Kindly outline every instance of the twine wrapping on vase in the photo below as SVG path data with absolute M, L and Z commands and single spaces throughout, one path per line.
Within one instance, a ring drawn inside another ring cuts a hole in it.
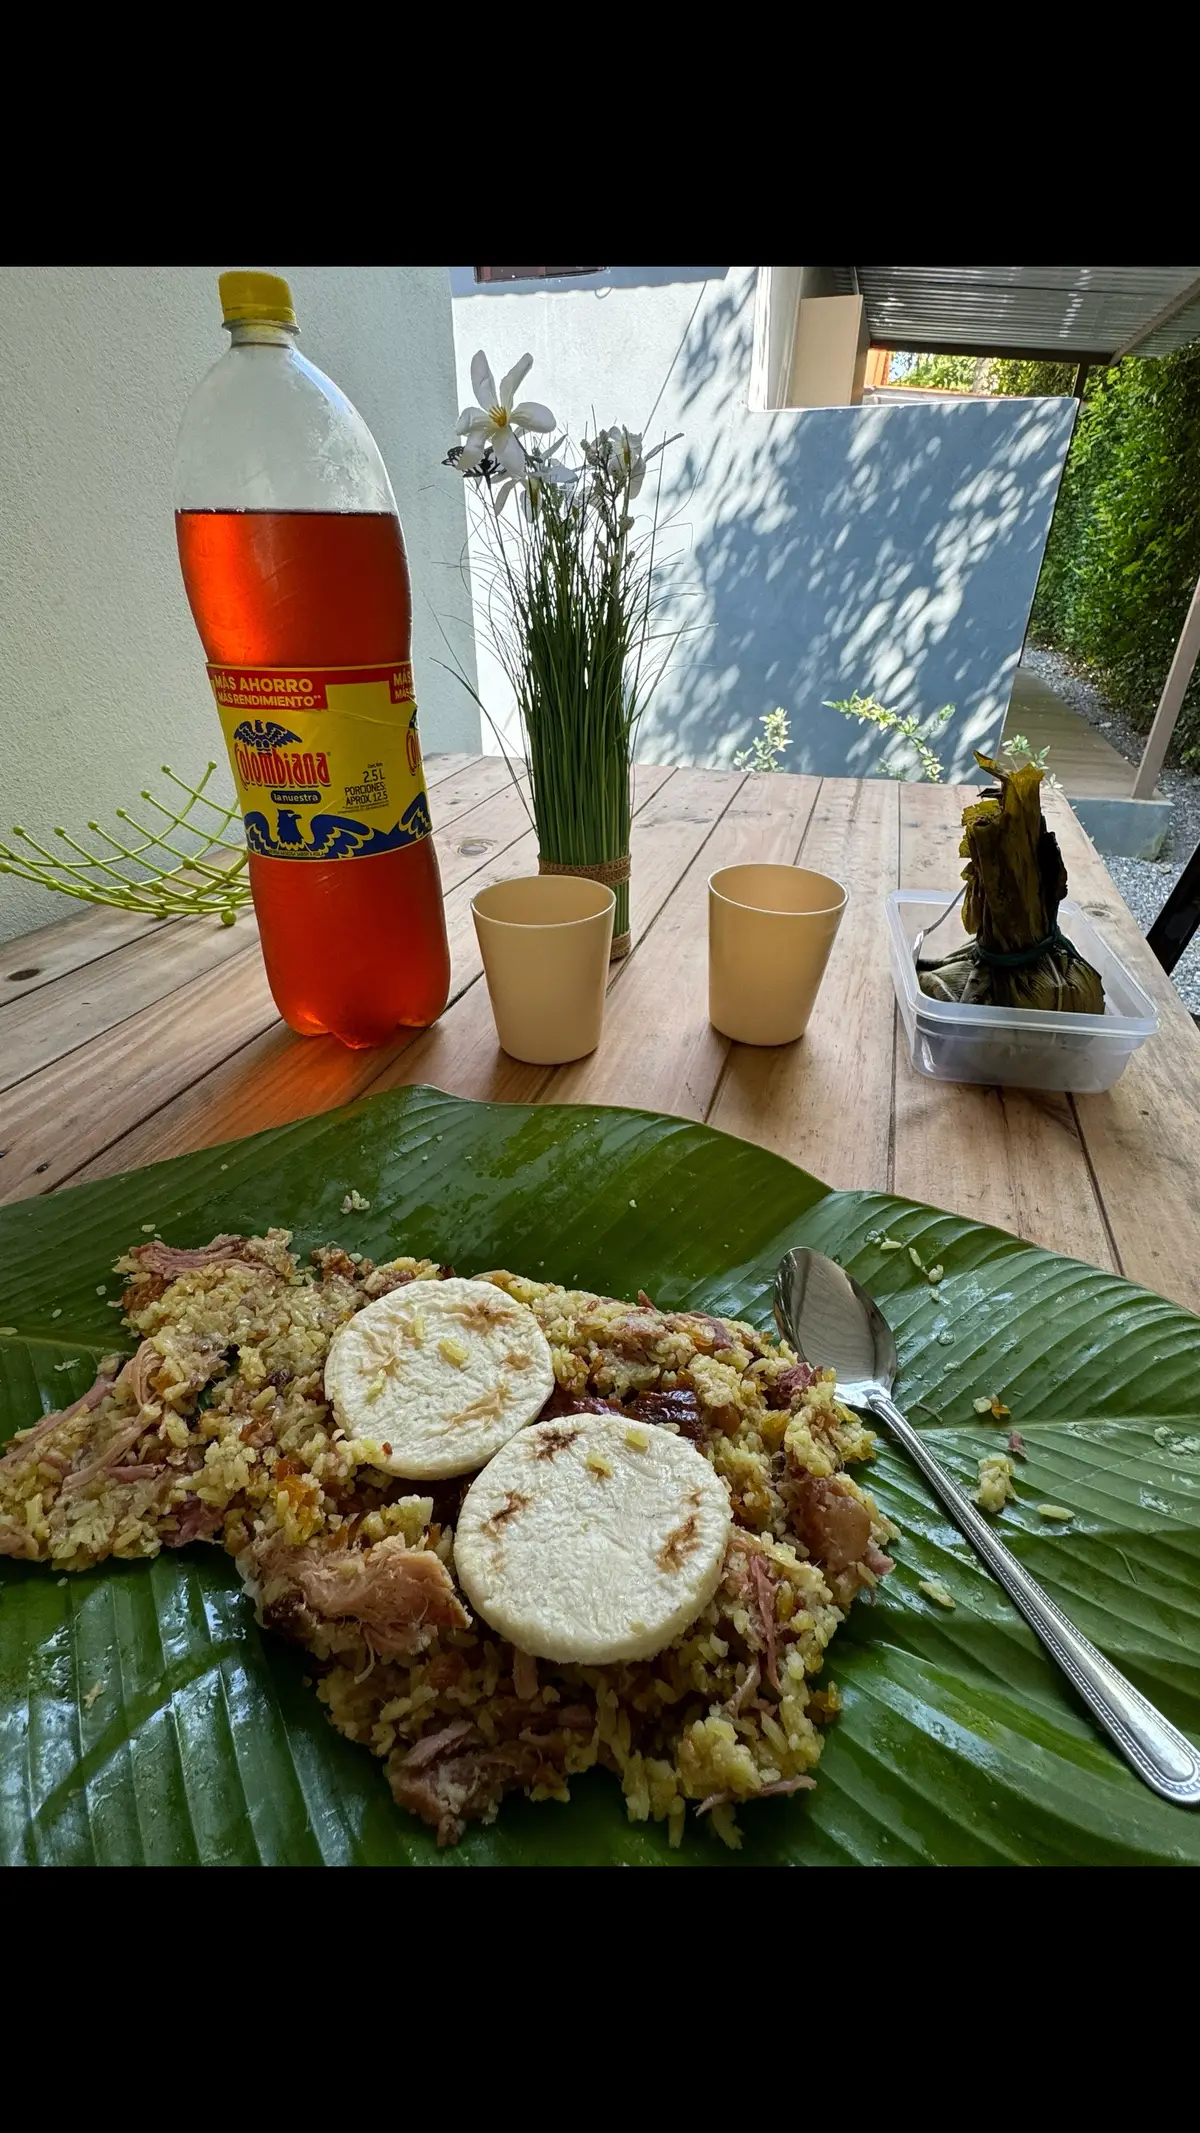
M 539 856 L 539 873 L 578 876 L 594 881 L 617 892 L 630 881 L 631 869 L 630 855 L 626 853 L 620 857 L 591 864 L 572 864 L 549 861 Z M 629 953 L 631 945 L 631 931 L 627 929 L 613 937 L 609 960 L 619 960 Z M 621 900 L 618 894 L 618 907 Z

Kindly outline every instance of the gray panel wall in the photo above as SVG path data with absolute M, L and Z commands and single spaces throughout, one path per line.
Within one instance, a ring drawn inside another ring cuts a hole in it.
M 648 443 L 679 429 L 686 434 L 667 454 L 662 501 L 671 598 L 663 628 L 688 627 L 643 724 L 638 751 L 643 759 L 724 765 L 754 737 L 761 714 L 783 704 L 791 715 L 793 742 L 785 767 L 829 774 L 869 774 L 880 763 L 881 738 L 822 706 L 859 688 L 903 712 L 957 708 L 938 745 L 951 775 L 976 775 L 972 751 L 998 742 L 1076 410 L 1072 400 L 956 400 L 760 412 L 748 408 L 756 269 L 615 269 L 591 282 L 478 289 L 467 270 L 451 270 L 460 392 L 469 401 L 469 356 L 483 345 L 498 374 L 528 348 L 536 363 L 523 391 L 546 401 L 575 434 L 592 418 L 646 425 Z M 506 731 L 506 693 L 483 646 L 479 668 L 490 706 Z

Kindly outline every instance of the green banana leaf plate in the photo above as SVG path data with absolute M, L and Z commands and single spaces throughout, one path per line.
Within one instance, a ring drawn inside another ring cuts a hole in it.
M 877 1194 L 834 1192 L 777 1156 L 688 1121 L 624 1110 L 480 1105 L 419 1087 L 0 1212 L 0 1438 L 83 1392 L 118 1330 L 112 1260 L 151 1225 L 179 1244 L 284 1224 L 302 1249 L 332 1239 L 375 1256 L 425 1253 L 470 1272 L 497 1264 L 630 1297 L 643 1286 L 662 1308 L 701 1306 L 769 1326 L 773 1271 L 787 1246 L 804 1241 L 838 1257 L 880 1300 L 899 1338 L 901 1400 L 959 1479 L 973 1485 L 977 1459 L 1016 1425 L 1029 1449 L 1001 1527 L 1018 1555 L 1086 1632 L 1174 1722 L 1200 1739 L 1200 1320 L 1122 1280 L 960 1218 Z M 0 1576 L 0 1858 L 11 1864 L 1200 1864 L 1200 1817 L 1152 1796 L 1110 1749 L 904 1458 L 883 1441 L 870 1484 L 901 1532 L 895 1570 L 836 1636 L 826 1668 L 844 1694 L 811 1794 L 744 1812 L 744 1850 L 732 1855 L 700 1824 L 671 1852 L 661 1826 L 628 1824 L 617 1784 L 599 1772 L 573 1783 L 570 1806 L 508 1800 L 497 1823 L 439 1854 L 429 1831 L 394 1807 L 379 1764 L 329 1729 L 297 1652 L 259 1632 L 227 1560 L 212 1547 L 72 1577 L 8 1563 Z M 935 1289 L 904 1250 L 881 1249 L 882 1232 L 946 1271 Z M 1035 1509 L 1046 1500 L 1072 1509 L 1071 1524 L 1046 1525 Z M 1002 1426 L 973 1407 L 994 1394 L 1012 1411 Z M 947 1611 L 919 1589 L 936 1578 L 956 1603 Z M 340 1213 L 351 1188 L 371 1203 L 363 1213 Z

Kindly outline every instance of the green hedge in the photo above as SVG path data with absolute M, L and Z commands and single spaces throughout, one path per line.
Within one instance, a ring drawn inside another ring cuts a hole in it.
M 1030 620 L 1032 639 L 1085 665 L 1139 731 L 1149 727 L 1200 568 L 1200 345 L 1157 359 L 1128 358 L 1119 365 L 1090 373 L 1071 446 Z M 908 385 L 1025 396 L 1064 394 L 1074 389 L 1075 364 L 943 355 L 894 358 L 895 379 Z M 1173 756 L 1200 768 L 1200 666 L 1177 725 Z
M 1139 731 L 1148 729 L 1200 569 L 1200 345 L 1159 359 L 1128 358 L 1119 365 L 1091 373 L 1070 450 L 1032 612 L 1033 640 L 1085 663 Z M 1176 734 L 1175 755 L 1186 764 L 1200 767 L 1200 670 L 1188 690 Z M 999 390 L 1055 390 L 1010 382 L 997 379 Z M 998 371 L 1026 372 L 1035 366 L 1006 362 Z
M 893 355 L 890 376 L 891 383 L 915 388 L 1023 396 L 1061 395 L 1072 393 L 1078 366 L 1074 363 L 942 354 L 912 354 L 903 352 Z

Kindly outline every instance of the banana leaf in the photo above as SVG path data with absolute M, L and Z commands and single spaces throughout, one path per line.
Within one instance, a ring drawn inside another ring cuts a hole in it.
M 974 940 L 944 957 L 918 960 L 918 986 L 931 998 L 973 1005 L 1103 1014 L 1104 992 L 1101 977 L 1058 928 L 1058 913 L 1069 884 L 1058 841 L 1043 819 L 1040 798 L 1043 770 L 1030 763 L 1014 773 L 976 752 L 977 764 L 999 780 L 999 788 L 964 808 L 960 855 L 965 859 L 962 922 Z
M 622 1110 L 477 1105 L 415 1087 L 244 1140 L 0 1212 L 1 1436 L 85 1389 L 119 1322 L 111 1261 L 150 1224 L 179 1244 L 285 1223 L 303 1248 L 332 1238 L 377 1257 L 403 1249 L 450 1259 L 466 1273 L 499 1263 L 631 1296 L 644 1286 L 664 1308 L 700 1305 L 769 1325 L 772 1275 L 785 1247 L 804 1240 L 840 1258 L 880 1299 L 899 1337 L 902 1399 L 961 1481 L 1017 1426 L 1029 1451 L 1001 1527 L 1019 1555 L 1093 1640 L 1178 1724 L 1200 1738 L 1200 1321 L 1144 1290 L 956 1216 L 876 1194 L 836 1193 L 776 1156 L 687 1121 Z M 1200 1817 L 1157 1800 L 1113 1753 L 901 1455 L 883 1444 L 869 1483 L 903 1535 L 875 1606 L 858 1605 L 832 1645 L 826 1670 L 844 1695 L 810 1794 L 744 1811 L 745 1850 L 731 1855 L 698 1824 L 673 1853 L 661 1826 L 628 1824 L 617 1784 L 599 1772 L 573 1782 L 570 1807 L 507 1800 L 497 1823 L 439 1855 L 430 1832 L 394 1807 L 378 1763 L 328 1728 L 296 1651 L 258 1631 L 229 1563 L 212 1547 L 72 1577 L 9 1563 L 0 1581 L 0 1858 L 9 1863 L 728 1864 L 1200 1864 Z M 1045 1500 L 1073 1509 L 1071 1525 L 1047 1527 L 1035 1510 Z M 936 1289 L 888 1235 L 946 1271 Z M 946 1612 L 919 1589 L 936 1578 L 957 1602 Z M 999 1423 L 973 1409 L 994 1394 L 1012 1413 Z M 352 1187 L 371 1203 L 358 1215 L 339 1212 Z

